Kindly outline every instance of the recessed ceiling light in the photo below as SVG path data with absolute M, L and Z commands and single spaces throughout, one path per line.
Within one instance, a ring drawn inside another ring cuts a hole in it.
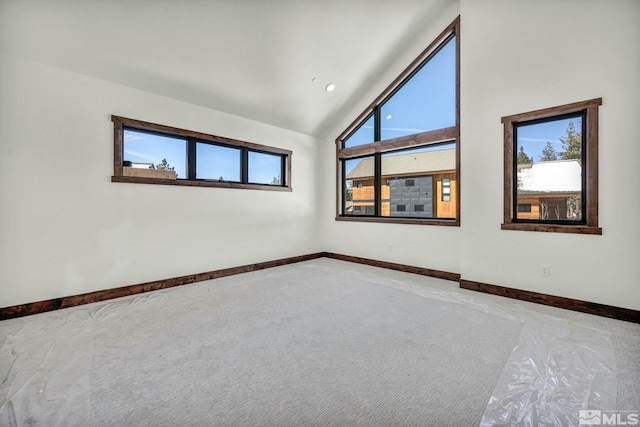
M 317 77 L 314 77 L 310 80 L 314 83 L 317 81 Z
M 331 83 L 330 83 L 326 85 L 325 90 L 328 92 L 332 92 L 335 88 L 335 84 Z

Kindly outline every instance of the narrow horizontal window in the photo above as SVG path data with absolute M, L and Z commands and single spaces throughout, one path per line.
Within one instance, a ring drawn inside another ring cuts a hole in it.
M 113 182 L 121 182 L 210 187 L 237 188 L 284 191 L 291 191 L 291 151 L 242 141 L 115 116 L 111 116 L 114 126 L 114 171 Z

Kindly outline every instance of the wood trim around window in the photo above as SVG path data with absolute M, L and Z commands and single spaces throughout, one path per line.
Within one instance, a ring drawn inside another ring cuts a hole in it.
M 452 22 L 429 45 L 340 135 L 336 140 L 336 221 L 344 221 L 431 225 L 460 226 L 460 201 L 461 197 L 460 170 L 460 15 Z M 342 215 L 342 190 L 343 180 L 341 168 L 341 161 L 364 156 L 440 144 L 446 142 L 451 142 L 456 144 L 456 218 L 404 218 L 376 216 L 354 216 Z M 455 126 L 424 132 L 347 148 L 343 148 L 343 141 L 349 137 L 358 127 L 372 116 L 379 107 L 429 59 L 451 36 L 455 36 L 456 57 L 455 96 Z
M 598 226 L 598 108 L 602 103 L 602 97 L 589 100 L 502 117 L 502 121 L 504 128 L 504 174 L 503 219 L 502 230 L 512 230 L 601 235 L 603 230 Z M 514 125 L 520 122 L 551 118 L 559 115 L 586 112 L 586 163 L 584 169 L 587 175 L 586 180 L 586 204 L 584 212 L 586 224 L 573 225 L 569 224 L 526 223 L 514 221 L 513 202 L 515 195 L 513 170 L 514 166 L 513 162 L 514 136 L 513 129 Z
M 115 182 L 185 186 L 230 188 L 292 192 L 292 169 L 291 165 L 292 151 L 284 149 L 198 132 L 112 115 L 112 120 L 114 127 L 114 170 L 111 181 Z M 123 135 L 125 127 L 129 129 L 148 131 L 169 136 L 185 138 L 193 138 L 199 141 L 239 148 L 245 148 L 263 153 L 283 156 L 284 166 L 284 186 L 229 182 L 222 182 L 206 180 L 170 179 L 124 176 L 123 171 L 123 148 L 124 144 Z

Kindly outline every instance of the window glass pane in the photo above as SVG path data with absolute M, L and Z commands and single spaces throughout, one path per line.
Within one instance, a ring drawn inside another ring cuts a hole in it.
M 345 189 L 343 192 L 343 202 L 344 214 L 349 215 L 375 215 L 374 186 L 374 156 L 364 158 L 354 159 L 344 161 L 345 171 Z
M 370 143 L 374 142 L 374 117 L 372 116 L 364 123 L 350 136 L 344 141 L 344 148 L 348 148 L 351 147 Z
M 456 126 L 456 44 L 454 36 L 426 63 L 388 100 L 381 106 L 381 140 L 389 139 L 447 127 Z
M 409 150 L 388 153 L 382 155 L 381 215 L 393 217 L 446 218 L 455 218 L 456 208 L 454 201 L 444 202 L 441 197 L 435 196 L 442 191 L 442 179 L 448 180 L 449 186 L 449 197 L 453 192 L 455 187 L 456 163 L 456 149 L 455 142 L 441 145 Z
M 583 147 L 582 125 L 583 119 L 582 114 L 555 120 L 516 125 L 516 197 L 516 219 L 547 221 L 582 221 L 583 175 L 582 155 Z
M 132 162 L 131 167 L 138 169 L 149 169 L 175 171 L 178 179 L 186 179 L 186 154 L 187 140 L 163 136 L 127 129 L 125 128 L 123 138 L 123 160 L 126 162 Z
M 248 179 L 249 183 L 258 184 L 279 185 L 277 186 L 283 185 L 282 176 L 282 156 L 251 151 L 248 152 Z
M 200 179 L 224 181 L 241 182 L 240 168 L 241 160 L 241 150 L 239 149 L 203 143 L 196 143 L 196 179 Z

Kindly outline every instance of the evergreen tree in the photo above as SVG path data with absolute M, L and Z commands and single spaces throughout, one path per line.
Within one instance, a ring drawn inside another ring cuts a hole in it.
M 547 142 L 545 148 L 543 148 L 541 157 L 540 155 L 538 159 L 542 162 L 549 161 L 553 161 L 558 159 L 558 155 L 552 144 L 548 141 Z
M 166 159 L 164 157 L 160 163 L 155 165 L 155 169 L 159 170 L 174 171 L 175 171 L 175 168 L 169 165 L 169 164 Z M 176 176 L 177 178 L 177 174 L 176 172 Z
M 161 162 L 159 164 L 155 165 L 155 167 L 157 170 L 161 170 L 174 171 L 175 168 L 170 166 L 167 161 L 166 158 L 163 158 Z
M 517 164 L 531 164 L 533 163 L 533 159 L 527 155 L 524 151 L 524 147 L 520 146 L 519 152 L 517 154 Z
M 561 159 L 566 160 L 574 159 L 578 159 L 578 160 L 582 158 L 582 132 L 575 129 L 573 122 L 569 122 L 566 131 L 566 135 L 560 138 L 564 151 L 560 153 Z

